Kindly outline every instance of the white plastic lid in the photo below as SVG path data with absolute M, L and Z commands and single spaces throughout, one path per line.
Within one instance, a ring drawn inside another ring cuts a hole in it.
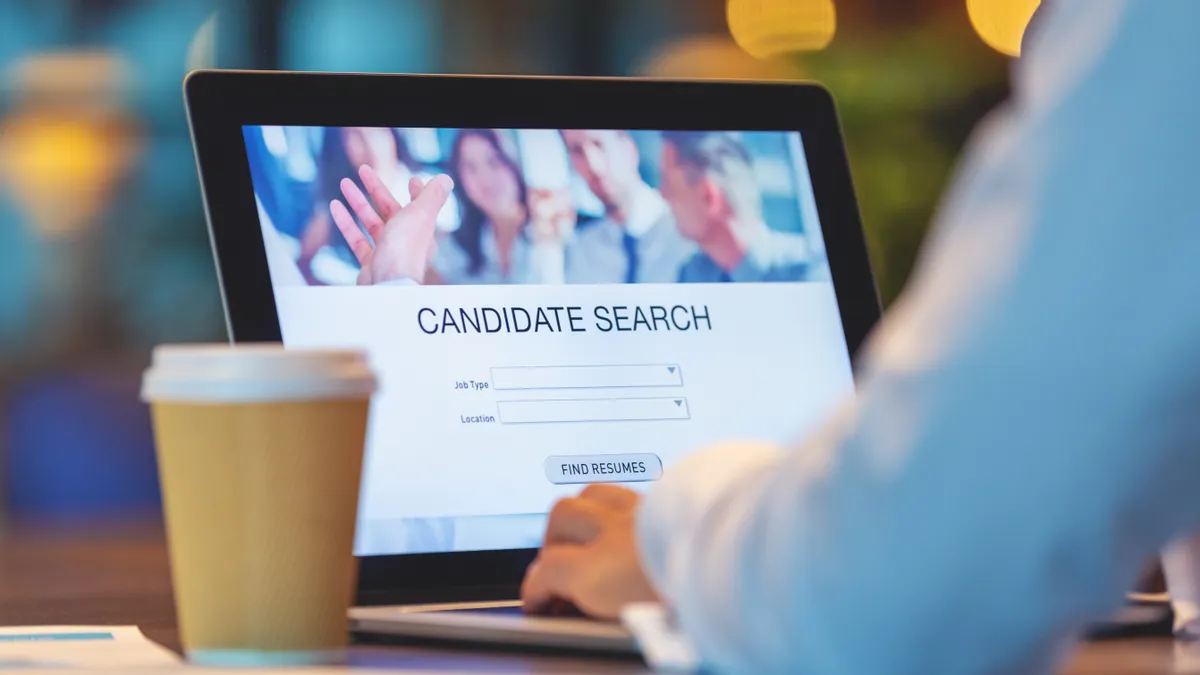
M 155 348 L 151 366 L 144 372 L 141 395 L 144 401 L 228 402 L 249 402 L 356 398 L 369 397 L 376 391 L 377 382 L 363 352 L 354 350 L 326 350 L 286 349 L 281 344 L 215 345 L 166 345 Z

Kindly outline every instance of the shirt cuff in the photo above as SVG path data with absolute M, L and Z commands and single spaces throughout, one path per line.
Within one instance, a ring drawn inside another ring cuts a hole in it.
M 711 507 L 721 501 L 723 496 L 743 482 L 746 477 L 758 473 L 767 466 L 777 463 L 783 456 L 781 447 L 772 443 L 745 442 L 722 444 L 695 454 L 673 465 L 643 501 L 638 514 L 637 535 L 641 562 L 649 580 L 665 603 L 672 606 L 677 604 L 674 597 L 686 584 L 683 572 L 672 561 L 680 556 L 672 554 L 691 548 L 688 544 L 698 531 Z

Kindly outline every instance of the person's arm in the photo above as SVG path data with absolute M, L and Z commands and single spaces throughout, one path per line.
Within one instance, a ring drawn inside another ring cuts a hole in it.
M 1017 73 L 1014 102 L 987 123 L 973 145 L 911 287 L 875 335 L 864 362 L 857 398 L 814 439 L 788 452 L 712 450 L 675 466 L 649 496 L 638 514 L 640 550 L 645 571 L 707 663 L 722 672 L 971 674 L 1027 671 L 1047 666 L 1080 623 L 1114 609 L 1141 565 L 1168 537 L 1200 522 L 1200 131 L 1200 39 L 1200 3 L 1193 0 L 1073 0 L 1057 5 Z

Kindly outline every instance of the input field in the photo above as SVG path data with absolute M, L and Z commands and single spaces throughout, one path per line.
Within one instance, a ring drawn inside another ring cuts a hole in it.
M 682 372 L 678 364 L 655 364 L 651 365 L 616 365 L 493 367 L 491 371 L 493 388 L 497 390 L 625 388 L 642 387 L 671 387 L 682 386 Z
M 641 421 L 686 420 L 690 418 L 687 399 L 681 398 L 622 398 L 555 400 L 503 401 L 497 403 L 500 422 L 504 424 Z

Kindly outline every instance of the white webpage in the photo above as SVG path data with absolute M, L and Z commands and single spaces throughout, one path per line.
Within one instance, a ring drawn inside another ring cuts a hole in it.
M 555 499 L 573 494 L 588 482 L 642 481 L 636 470 L 564 476 L 559 464 L 547 466 L 548 457 L 587 457 L 591 465 L 600 458 L 658 457 L 664 470 L 691 451 L 722 440 L 785 439 L 820 421 L 852 388 L 852 372 L 831 283 L 551 287 L 279 288 L 277 299 L 285 343 L 299 347 L 362 347 L 369 353 L 382 385 L 373 405 L 360 512 L 362 532 L 401 519 L 545 514 Z M 417 322 L 419 311 L 472 308 L 560 308 L 562 324 L 528 333 L 425 333 Z M 647 315 L 655 306 L 671 309 L 688 329 L 632 322 L 637 307 Z M 595 319 L 596 307 L 630 317 L 618 327 Z M 580 331 L 571 332 L 568 308 L 578 308 Z
M 371 412 L 356 548 L 359 556 L 537 547 L 550 505 L 596 481 L 645 489 L 689 453 L 721 441 L 756 440 L 786 441 L 818 424 L 854 388 L 850 360 L 832 282 L 823 279 L 760 283 L 629 283 L 538 285 L 347 285 L 281 282 L 280 257 L 271 256 L 279 323 L 285 344 L 291 347 L 345 347 L 366 349 L 381 384 Z M 806 173 L 802 173 L 796 212 L 814 214 Z M 262 213 L 269 252 L 276 233 L 269 214 Z

